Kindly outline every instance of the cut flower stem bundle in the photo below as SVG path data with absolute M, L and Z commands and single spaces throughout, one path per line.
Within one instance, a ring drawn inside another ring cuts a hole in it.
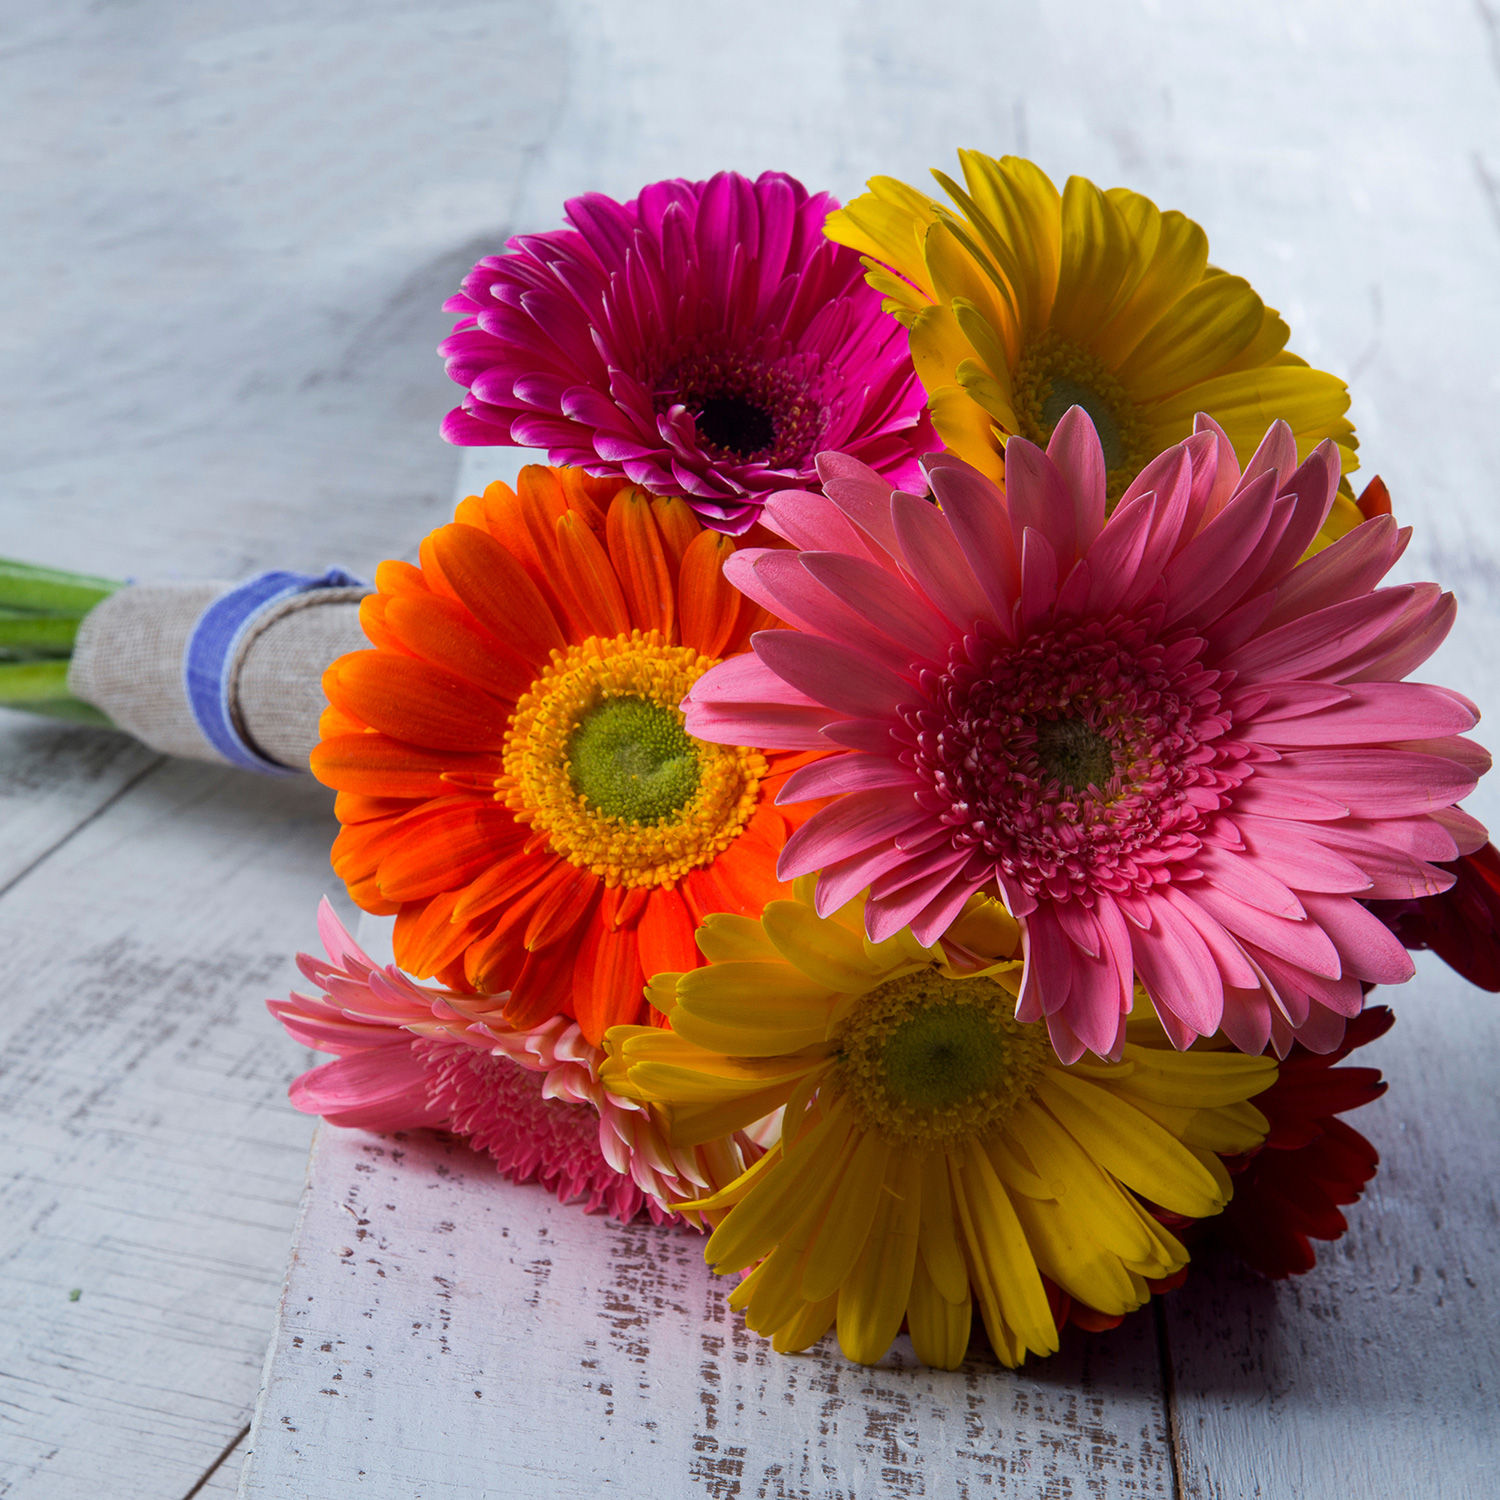
M 270 1005 L 293 1036 L 335 1056 L 294 1085 L 293 1102 L 342 1126 L 448 1129 L 569 1202 L 703 1230 L 709 1264 L 741 1278 L 730 1303 L 779 1350 L 804 1350 L 832 1330 L 849 1359 L 878 1362 L 904 1330 L 924 1363 L 956 1367 L 979 1327 L 1004 1365 L 1054 1352 L 1067 1325 L 1103 1330 L 1191 1274 L 1197 1248 L 1215 1240 L 1270 1277 L 1307 1272 L 1377 1168 L 1377 1154 L 1344 1117 L 1385 1090 L 1353 1055 L 1392 1023 L 1369 990 L 1411 977 L 1410 949 L 1428 946 L 1485 987 L 1500 987 L 1500 862 L 1463 802 L 1489 764 L 1471 702 L 1414 677 L 1454 624 L 1454 599 L 1434 583 L 1383 584 L 1409 539 L 1378 479 L 1353 490 L 1358 446 L 1344 383 L 1292 353 L 1293 332 L 1245 280 L 1211 266 L 1203 229 L 1139 195 L 968 151 L 937 199 L 886 177 L 844 208 L 779 173 L 656 183 L 625 204 L 592 193 L 567 204 L 568 227 L 518 236 L 465 279 L 443 355 L 464 396 L 443 427 L 450 442 L 546 447 L 552 460 L 466 499 L 410 562 L 384 562 L 358 611 L 367 647 L 318 659 L 327 700 L 310 769 L 337 793 L 333 866 L 360 908 L 393 918 L 394 965 L 381 969 L 323 912 L 324 957 L 300 959 L 313 990 Z M 91 582 L 0 566 L 0 702 L 59 680 Z

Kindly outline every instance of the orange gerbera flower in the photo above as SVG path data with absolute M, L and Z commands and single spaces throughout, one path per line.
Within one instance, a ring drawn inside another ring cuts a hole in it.
M 512 1026 L 529 1027 L 559 1013 L 573 1016 L 596 1045 L 610 1025 L 642 1021 L 645 977 L 699 964 L 693 931 L 709 912 L 758 912 L 779 891 L 774 866 L 792 824 L 772 803 L 787 774 L 808 757 L 704 743 L 687 735 L 677 704 L 713 663 L 747 649 L 749 633 L 773 622 L 721 576 L 735 540 L 700 526 L 687 503 L 567 468 L 524 468 L 515 491 L 500 483 L 461 503 L 454 521 L 423 541 L 419 566 L 386 561 L 361 616 L 375 649 L 344 656 L 324 676 L 329 702 L 312 770 L 340 793 L 333 866 L 365 911 L 397 915 L 393 945 L 401 968 L 456 990 L 508 996 L 502 1014 Z

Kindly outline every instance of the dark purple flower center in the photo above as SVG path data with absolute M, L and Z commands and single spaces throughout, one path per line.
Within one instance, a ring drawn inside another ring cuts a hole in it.
M 1202 826 L 1249 773 L 1243 750 L 1228 735 L 1232 723 L 1220 700 L 1225 676 L 1201 662 L 1202 642 L 1192 637 L 1160 638 L 1150 622 L 1120 619 L 1044 628 L 1017 647 L 972 635 L 955 650 L 946 670 L 925 682 L 926 702 L 904 711 L 908 760 L 927 786 L 922 800 L 947 825 L 954 844 L 980 850 L 1028 894 L 1064 899 L 1095 889 L 1144 890 L 1167 877 L 1168 867 L 1198 850 Z
M 818 446 L 825 424 L 825 411 L 813 388 L 818 376 L 818 364 L 811 356 L 698 346 L 672 359 L 654 382 L 657 414 L 680 409 L 693 419 L 699 448 L 717 462 L 752 463 L 775 469 L 805 467 Z
M 709 446 L 745 458 L 759 454 L 773 447 L 776 439 L 776 428 L 771 413 L 741 395 L 706 396 L 694 415 L 700 437 Z

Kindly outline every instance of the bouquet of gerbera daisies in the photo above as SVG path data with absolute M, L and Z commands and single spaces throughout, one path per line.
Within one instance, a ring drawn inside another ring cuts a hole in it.
M 833 1328 L 850 1359 L 877 1361 L 904 1327 L 924 1362 L 956 1366 L 978 1319 L 1005 1364 L 1056 1350 L 1061 1326 L 1107 1327 L 1183 1277 L 1192 1247 L 1213 1236 L 1270 1276 L 1305 1271 L 1375 1170 L 1375 1152 L 1340 1116 L 1383 1091 L 1377 1072 L 1343 1063 L 1391 1023 L 1366 992 L 1411 977 L 1408 947 L 1433 946 L 1480 983 L 1498 984 L 1496 857 L 1462 802 L 1488 764 L 1470 702 L 1410 678 L 1451 628 L 1454 601 L 1434 584 L 1380 586 L 1407 541 L 1377 480 L 1356 500 L 1346 387 L 1287 351 L 1288 328 L 1246 282 L 1209 265 L 1202 229 L 1135 194 L 1071 179 L 1062 193 L 1032 164 L 967 153 L 943 203 L 885 178 L 844 209 L 777 174 L 655 184 L 626 205 L 593 195 L 569 204 L 570 228 L 516 239 L 466 280 L 445 355 L 466 396 L 444 429 L 454 442 L 542 446 L 553 461 L 468 498 L 410 562 L 384 563 L 358 613 L 368 646 L 332 660 L 312 772 L 338 792 L 334 868 L 364 911 L 393 919 L 394 966 L 373 963 L 325 910 L 326 959 L 301 959 L 316 992 L 271 1005 L 292 1034 L 338 1056 L 294 1085 L 295 1102 L 341 1125 L 447 1128 L 570 1201 L 705 1229 L 709 1263 L 744 1276 L 730 1300 L 780 1350 L 804 1349 Z M 219 717 L 246 731 L 229 698 L 235 650 L 212 673 Z

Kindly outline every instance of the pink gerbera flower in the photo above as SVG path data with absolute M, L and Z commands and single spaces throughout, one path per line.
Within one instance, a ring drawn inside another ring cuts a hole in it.
M 624 477 L 657 493 L 684 494 L 707 527 L 737 534 L 753 523 L 765 495 L 788 486 L 817 484 L 813 455 L 827 447 L 848 451 L 897 484 L 916 473 L 917 457 L 933 443 L 904 328 L 882 312 L 880 296 L 866 285 L 859 255 L 824 239 L 822 222 L 838 202 L 776 172 L 755 179 L 722 172 L 706 182 L 666 181 L 649 186 L 627 204 L 594 193 L 568 202 L 570 229 L 513 238 L 507 255 L 485 257 L 445 307 L 463 315 L 441 350 L 451 377 L 470 392 L 444 422 L 443 435 L 457 444 L 520 444 L 548 449 L 552 462 Z
M 509 1027 L 500 1018 L 503 996 L 490 1020 L 475 1021 L 474 1010 L 487 1001 L 416 984 L 392 966 L 382 969 L 358 948 L 325 900 L 319 908 L 319 928 L 329 959 L 298 955 L 298 966 L 321 994 L 268 1002 L 268 1007 L 298 1041 L 339 1056 L 294 1080 L 289 1094 L 296 1107 L 337 1125 L 383 1132 L 423 1127 L 447 1130 L 492 1156 L 501 1172 L 519 1182 L 536 1180 L 565 1203 L 581 1199 L 587 1212 L 603 1209 L 626 1221 L 645 1208 L 657 1223 L 672 1216 L 663 1203 L 698 1196 L 719 1181 L 731 1163 L 701 1161 L 699 1152 L 670 1148 L 644 1107 L 608 1093 L 597 1079 L 601 1052 L 586 1042 L 577 1024 L 559 1016 L 524 1031 Z M 742 1166 L 759 1151 L 746 1141 Z
M 819 870 L 819 909 L 832 910 L 868 886 L 867 926 L 877 940 L 907 926 L 930 943 L 975 891 L 994 885 L 1024 926 L 1026 967 L 1019 1016 L 1046 1019 L 1062 1059 L 1117 1050 L 1138 974 L 1177 1046 L 1222 1027 L 1241 1049 L 1332 1048 L 1361 1004 L 1361 981 L 1397 982 L 1413 972 L 1404 948 L 1361 902 L 1426 895 L 1452 883 L 1434 864 L 1483 843 L 1483 829 L 1455 807 L 1490 759 L 1460 735 L 1478 720 L 1472 703 L 1440 687 L 1398 681 L 1433 652 L 1452 623 L 1454 600 L 1430 583 L 1375 589 L 1408 539 L 1388 516 L 1371 520 L 1304 562 L 1336 492 L 1338 455 L 1325 443 L 1298 469 L 1291 431 L 1276 423 L 1242 475 L 1224 433 L 1203 417 L 1193 437 L 1149 463 L 1108 517 L 1101 443 L 1080 409 L 1060 423 L 1046 452 L 1016 437 L 1006 447 L 1006 493 L 960 462 L 940 455 L 928 464 L 937 506 L 898 492 L 843 456 L 824 457 L 825 496 L 777 496 L 763 519 L 801 551 L 741 550 L 725 568 L 742 591 L 800 629 L 760 632 L 751 653 L 712 669 L 691 690 L 686 723 L 693 736 L 748 745 L 842 750 L 793 775 L 782 798 L 831 798 L 784 847 L 782 878 Z

